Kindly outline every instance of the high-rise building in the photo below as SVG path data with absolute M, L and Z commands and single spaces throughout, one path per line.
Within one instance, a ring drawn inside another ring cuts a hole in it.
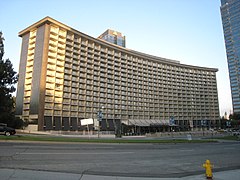
M 233 112 L 236 113 L 240 113 L 240 0 L 221 0 L 221 11 L 222 21 L 224 33 L 225 42 L 229 73 L 231 89 L 232 100 L 233 108 Z
M 112 30 L 109 29 L 107 30 L 97 38 L 104 40 L 113 44 L 115 44 L 119 46 L 126 47 L 126 43 L 125 36 L 124 36 L 119 32 Z
M 80 124 L 82 119 L 97 119 L 100 113 L 99 108 L 104 107 L 101 114 L 102 120 L 101 124 L 102 129 L 113 130 L 121 123 L 126 124 L 122 126 L 131 128 L 127 130 L 136 130 L 144 132 L 148 131 L 152 127 L 161 129 L 168 128 L 170 124 L 179 129 L 200 128 L 203 126 L 215 126 L 216 122 L 219 118 L 219 109 L 216 76 L 217 69 L 181 64 L 179 61 L 167 59 L 146 54 L 125 48 L 90 36 L 78 31 L 49 17 L 46 17 L 20 32 L 19 35 L 22 39 L 22 44 L 17 94 L 16 115 L 32 124 L 36 124 L 39 130 L 79 130 L 84 127 Z

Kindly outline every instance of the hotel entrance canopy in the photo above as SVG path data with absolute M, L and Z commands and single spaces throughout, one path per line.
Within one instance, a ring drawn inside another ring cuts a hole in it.
M 130 120 L 125 120 L 121 122 L 124 124 L 130 126 L 139 126 L 143 127 L 150 126 L 169 126 L 170 124 L 169 125 L 169 120 L 155 120 L 149 119 L 145 120 L 141 119 L 128 119 Z

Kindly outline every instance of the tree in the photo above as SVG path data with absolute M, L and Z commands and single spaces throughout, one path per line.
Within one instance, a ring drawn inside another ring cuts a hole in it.
M 229 119 L 231 120 L 231 127 L 234 128 L 239 128 L 240 126 L 240 113 L 234 113 L 229 115 Z
M 2 36 L 2 32 L 0 32 L 0 123 L 5 123 L 10 126 L 15 127 L 17 126 L 15 125 L 20 123 L 16 121 L 14 114 L 15 106 L 14 98 L 13 98 L 11 93 L 15 92 L 16 88 L 14 86 L 17 82 L 18 81 L 18 77 L 17 72 L 14 71 L 13 66 L 10 60 L 8 59 L 4 60 L 3 58 L 4 52 L 4 45 L 3 43 L 4 39 Z
M 3 42 L 4 38 L 2 36 L 2 32 L 0 32 L 0 60 L 2 60 L 4 52 L 4 46 Z
M 240 113 L 234 113 L 229 115 L 229 119 L 236 120 L 240 120 Z

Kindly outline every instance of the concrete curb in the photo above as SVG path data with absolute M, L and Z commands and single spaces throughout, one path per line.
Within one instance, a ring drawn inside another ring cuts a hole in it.
M 91 175 L 83 174 L 65 173 L 59 172 L 37 171 L 32 170 L 10 169 L 0 169 L 1 179 L 2 180 L 23 180 L 21 179 L 30 180 L 40 180 L 44 179 L 53 180 L 57 179 L 60 180 L 202 180 L 206 179 L 204 175 L 205 174 L 199 175 L 195 175 L 178 178 L 157 178 L 135 177 L 129 177 L 111 176 L 107 176 Z M 238 170 L 233 170 L 217 172 L 213 174 L 214 178 L 214 180 L 234 180 L 239 179 L 240 175 L 240 169 L 236 169 Z

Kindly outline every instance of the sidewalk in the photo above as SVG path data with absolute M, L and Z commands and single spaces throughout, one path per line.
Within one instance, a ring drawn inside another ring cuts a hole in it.
M 202 180 L 206 179 L 204 175 L 196 175 L 179 178 L 152 178 L 130 177 L 109 176 L 87 175 L 83 174 L 62 173 L 58 172 L 36 171 L 29 170 L 9 169 L 0 169 L 0 172 L 1 180 L 44 180 L 42 179 L 54 180 L 58 179 L 59 180 Z M 224 171 L 213 173 L 213 179 L 216 180 L 235 180 L 239 179 L 240 175 L 240 169 L 236 170 Z

